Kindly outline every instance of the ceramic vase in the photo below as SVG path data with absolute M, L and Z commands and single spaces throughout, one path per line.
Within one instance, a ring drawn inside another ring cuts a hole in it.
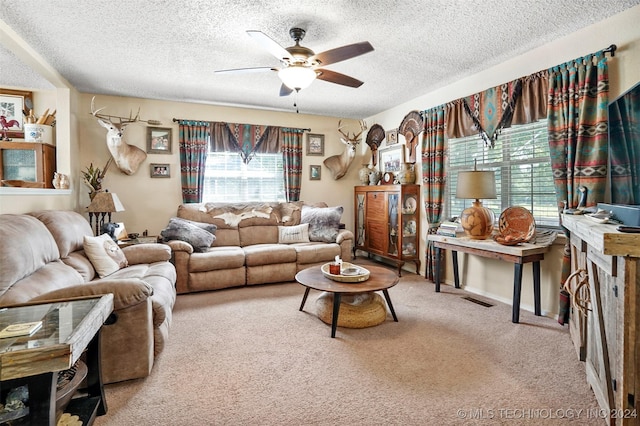
M 369 183 L 369 174 L 370 170 L 367 163 L 363 163 L 361 168 L 358 173 L 359 179 L 362 185 L 368 185 Z
M 416 176 L 413 163 L 403 163 L 400 171 L 397 176 L 397 178 L 400 184 L 414 184 L 415 182 Z

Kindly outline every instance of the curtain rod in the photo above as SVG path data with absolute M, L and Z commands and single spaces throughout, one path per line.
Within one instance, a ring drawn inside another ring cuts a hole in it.
M 615 51 L 617 50 L 617 46 L 615 44 L 611 44 L 608 48 L 602 49 L 603 53 L 610 53 L 612 58 L 613 57 L 615 56 Z
M 173 118 L 172 120 L 175 124 L 175 122 L 184 121 L 208 121 L 206 120 L 201 120 L 185 119 Z M 311 128 L 303 128 L 299 130 L 301 130 L 309 132 L 311 131 Z M 281 127 L 290 127 L 288 126 L 278 126 Z

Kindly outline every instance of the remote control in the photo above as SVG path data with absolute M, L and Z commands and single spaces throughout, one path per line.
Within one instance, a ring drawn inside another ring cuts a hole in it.
M 632 233 L 640 233 L 640 226 L 633 226 L 621 225 L 616 228 L 616 229 L 621 232 Z

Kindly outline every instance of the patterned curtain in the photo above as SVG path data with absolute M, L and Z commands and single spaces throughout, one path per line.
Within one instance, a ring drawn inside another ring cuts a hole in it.
M 181 174 L 182 193 L 183 203 L 198 203 L 202 201 L 204 178 L 204 173 L 210 135 L 210 123 L 208 122 L 179 120 L 179 146 L 180 152 Z
M 443 205 L 443 198 L 445 190 L 445 170 L 444 166 L 445 140 L 445 106 L 443 105 L 422 112 L 424 127 L 422 150 L 422 176 L 424 205 L 429 226 L 428 233 L 433 235 L 439 226 Z M 426 252 L 425 278 L 435 282 L 435 250 L 431 242 L 428 242 Z
M 637 173 L 640 169 L 640 84 L 609 106 L 609 134 L 611 172 L 611 202 L 618 204 L 640 204 L 640 177 Z
M 214 129 L 211 144 L 211 150 L 214 152 L 238 152 L 242 158 L 245 165 L 249 163 L 256 153 L 275 153 L 279 152 L 279 132 L 277 127 L 245 124 L 216 122 L 212 124 Z
M 300 129 L 284 128 L 280 128 L 280 132 L 281 149 L 283 156 L 283 162 L 285 185 L 285 193 L 287 201 L 299 201 L 300 197 L 300 192 L 302 169 L 302 142 L 304 130 Z
M 608 139 L 607 131 L 608 79 L 608 69 L 605 54 L 601 51 L 549 69 L 548 123 L 550 154 L 559 211 L 561 211 L 565 201 L 568 208 L 576 208 L 579 201 L 579 186 L 587 187 L 587 207 L 603 201 L 606 184 Z M 570 244 L 567 240 L 564 254 L 560 287 L 569 275 L 571 263 Z M 560 305 L 559 323 L 564 324 L 568 318 L 568 306 Z M 561 292 L 561 300 L 566 300 L 567 295 Z

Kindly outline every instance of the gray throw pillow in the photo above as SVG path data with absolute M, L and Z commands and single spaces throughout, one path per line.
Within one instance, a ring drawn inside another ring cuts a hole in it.
M 314 207 L 302 206 L 301 217 L 301 223 L 309 223 L 309 237 L 310 241 L 323 242 L 336 242 L 339 231 L 340 222 L 343 211 L 343 206 L 322 208 Z
M 202 225 L 210 225 L 207 230 L 196 224 L 202 224 L 200 223 L 178 218 L 171 218 L 167 227 L 160 233 L 164 241 L 177 240 L 184 241 L 192 245 L 195 252 L 205 252 L 215 240 L 215 235 L 208 229 L 213 229 L 214 233 L 216 228 L 215 225 L 207 224 Z

